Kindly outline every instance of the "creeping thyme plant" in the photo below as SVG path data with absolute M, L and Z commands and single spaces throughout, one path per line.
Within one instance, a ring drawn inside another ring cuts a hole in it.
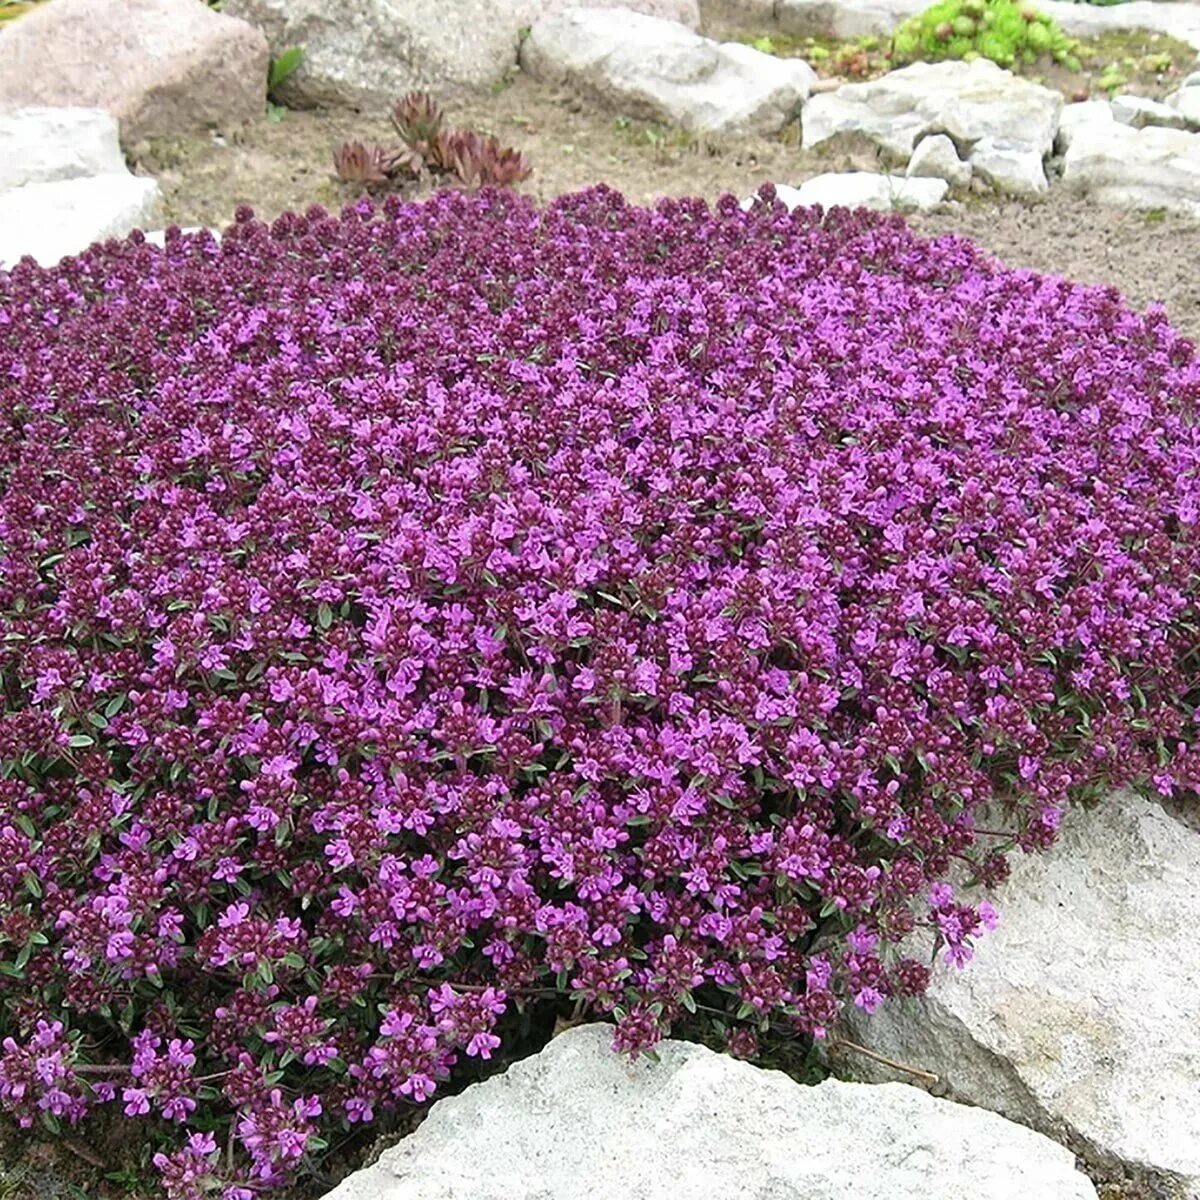
M 1024 0 L 942 0 L 904 22 L 895 33 L 892 44 L 893 60 L 898 63 L 955 59 L 987 58 L 1006 68 L 1048 57 L 1072 70 L 1080 70 L 1075 41 L 1067 37 L 1055 21 Z
M 26 262 L 0 277 L 0 943 L 0 1104 L 22 1124 L 68 1128 L 108 1110 L 142 1123 L 168 1196 L 248 1200 L 311 1169 L 332 1138 L 435 1096 L 471 1062 L 506 1052 L 536 996 L 614 1018 L 617 1047 L 647 1052 L 667 1030 L 720 1031 L 749 1057 L 766 1038 L 826 1036 L 845 1005 L 870 1009 L 926 987 L 930 945 L 959 965 L 997 914 L 968 883 L 998 884 L 1013 853 L 1047 847 L 1068 801 L 1123 784 L 1187 796 L 1200 778 L 1196 733 L 1200 360 L 1160 311 L 1132 314 L 1114 291 L 1004 269 L 960 239 L 921 240 L 894 217 L 784 210 L 765 188 L 752 210 L 679 199 L 643 211 L 601 187 L 541 208 L 492 190 L 260 220 L 244 209 L 222 239 L 171 232 L 162 250 L 133 237 L 44 270 Z

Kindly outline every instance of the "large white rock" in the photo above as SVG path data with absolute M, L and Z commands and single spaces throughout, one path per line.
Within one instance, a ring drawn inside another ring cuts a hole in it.
M 954 62 L 912 65 L 868 82 L 846 85 L 832 93 L 815 95 L 806 103 L 802 115 L 803 144 L 808 150 L 839 134 L 857 133 L 877 143 L 891 156 L 906 163 L 918 141 L 929 134 L 947 134 L 974 168 L 972 149 L 986 138 L 1005 143 L 1011 153 L 1018 147 L 1041 160 L 1051 150 L 1064 102 L 1060 93 L 1017 77 L 984 59 L 970 63 Z
M 268 61 L 268 44 L 259 31 L 196 0 L 57 0 L 37 6 L 4 29 L 0 42 L 0 108 L 36 105 L 100 107 L 117 117 L 125 145 L 147 138 L 233 128 L 262 117 L 265 111 Z M 338 10 L 347 15 L 352 5 Z
M 1200 6 L 1191 0 L 1165 4 L 1160 0 L 1139 0 L 1107 6 L 1075 2 L 1071 0 L 1038 0 L 1036 8 L 1051 17 L 1071 36 L 1084 37 L 1113 32 L 1144 30 L 1166 34 L 1186 43 L 1200 51 Z
M 923 138 L 917 145 L 907 165 L 906 174 L 913 177 L 942 179 L 955 187 L 966 187 L 971 179 L 972 169 L 970 164 L 960 159 L 953 142 L 949 137 L 939 134 Z
M 347 104 L 384 105 L 409 90 L 428 89 L 441 93 L 498 84 L 515 65 L 521 22 L 506 0 L 406 0 L 401 4 L 386 0 L 355 0 L 351 3 L 329 3 L 325 0 L 224 0 L 223 11 L 248 21 L 263 31 L 275 56 L 290 45 L 304 46 L 304 56 L 298 69 L 280 89 L 280 97 L 297 107 Z
M 1090 113 L 1072 123 L 1068 136 L 1059 138 L 1064 145 L 1063 180 L 1066 186 L 1113 206 L 1137 209 L 1164 209 L 1200 217 L 1200 133 L 1153 127 L 1138 129 L 1115 122 L 1110 113 L 1107 122 Z
M 763 1070 L 696 1045 L 670 1040 L 660 1047 L 659 1062 L 625 1060 L 609 1050 L 611 1028 L 593 1025 L 570 1030 L 505 1073 L 436 1104 L 418 1130 L 382 1155 L 378 1163 L 343 1182 L 326 1200 L 713 1200 L 888 1200 L 916 1196 L 931 1200 L 1095 1200 L 1094 1187 L 1074 1167 L 1073 1155 L 1038 1134 L 987 1113 L 938 1100 L 908 1085 L 857 1085 L 831 1080 L 814 1087 L 801 1086 L 780 1072 Z
M 1200 49 L 1200 6 L 1192 0 L 1170 3 L 1148 0 L 1104 6 L 1061 0 L 1038 0 L 1036 7 L 1055 19 L 1069 35 L 1080 37 L 1116 32 L 1146 30 L 1167 34 Z M 929 6 L 921 0 L 776 0 L 774 15 L 779 28 L 794 35 L 851 38 L 867 35 L 888 36 L 906 19 Z
M 851 0 L 850 4 L 835 0 L 778 0 L 775 9 L 775 20 L 783 32 L 800 37 L 828 37 L 851 39 L 867 36 L 888 36 L 905 20 L 929 6 L 921 0 Z
M 1110 102 L 1103 100 L 1088 100 L 1065 105 L 1062 111 L 1054 148 L 1060 153 L 1068 149 L 1077 133 L 1099 133 L 1112 125 L 1116 119 Z
M 328 3 L 324 0 L 224 0 L 223 11 L 251 22 L 266 33 L 273 55 L 298 44 L 306 51 L 298 69 L 280 89 L 280 97 L 295 106 L 320 107 L 346 104 L 381 107 L 407 91 L 418 89 L 444 94 L 485 89 L 498 85 L 516 68 L 522 32 L 543 16 L 569 8 L 576 0 L 390 0 L 354 0 L 350 3 Z M 623 7 L 696 27 L 700 24 L 698 0 L 580 0 L 590 6 L 605 8 Z
M 1167 104 L 1144 97 L 1129 95 L 1120 95 L 1113 98 L 1111 105 L 1113 118 L 1120 123 L 1139 128 L 1154 126 L 1166 128 L 1187 129 L 1189 123 L 1186 114 Z
M 982 939 L 966 970 L 937 969 L 926 998 L 887 1004 L 871 1017 L 856 1012 L 850 1021 L 854 1039 L 890 1057 L 939 1073 L 955 1096 L 1041 1130 L 1061 1135 L 1101 1166 L 1124 1166 L 1161 1196 L 1200 1198 L 1200 887 L 1200 836 L 1147 800 L 1118 793 L 1089 811 L 1072 810 L 1051 853 L 1018 858 L 998 900 L 1000 926 Z M 1135 131 L 1120 125 L 1133 139 L 1153 134 L 1187 137 L 1162 130 Z M 858 1074 L 870 1065 L 861 1057 L 851 1064 Z
M 537 20 L 521 48 L 521 69 L 540 80 L 568 85 L 610 107 L 636 117 L 659 121 L 697 132 L 768 134 L 776 132 L 797 114 L 816 75 L 803 61 L 774 57 L 740 43 L 720 43 L 700 36 L 682 25 L 627 11 L 576 8 Z
M 988 136 L 975 143 L 970 153 L 969 162 L 973 173 L 1002 194 L 1017 196 L 1029 196 L 1046 192 L 1049 186 L 1043 165 L 1043 152 L 1027 144 Z
M 805 181 L 795 193 L 795 203 L 802 206 L 820 205 L 826 209 L 835 207 L 866 208 L 881 211 L 923 211 L 933 208 L 945 198 L 949 184 L 942 178 L 924 178 L 866 172 L 824 173 Z M 782 197 L 787 204 L 790 197 Z
M 158 184 L 154 179 L 114 173 L 42 183 L 32 183 L 0 194 L 0 266 L 11 266 L 25 255 L 32 255 L 42 266 L 52 266 L 64 257 L 82 252 L 95 242 L 124 235 L 136 228 L 152 224 L 160 198 Z
M 1166 97 L 1166 106 L 1170 111 L 1174 112 L 1187 128 L 1194 130 L 1200 130 L 1200 87 L 1192 86 L 1186 86 Z
M 33 107 L 0 113 L 0 191 L 29 184 L 113 173 L 123 173 L 127 170 L 119 143 L 117 120 L 103 109 Z

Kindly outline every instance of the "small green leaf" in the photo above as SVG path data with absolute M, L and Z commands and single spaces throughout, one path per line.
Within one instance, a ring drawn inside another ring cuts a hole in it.
M 270 65 L 268 80 L 268 94 L 273 91 L 289 78 L 298 68 L 303 58 L 303 47 L 293 46 L 282 51 L 280 55 L 273 60 Z

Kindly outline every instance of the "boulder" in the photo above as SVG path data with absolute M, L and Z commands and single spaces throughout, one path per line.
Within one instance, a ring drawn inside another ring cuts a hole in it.
M 355 0 L 333 5 L 320 0 L 225 0 L 224 11 L 244 19 L 263 31 L 275 56 L 290 46 L 302 46 L 305 54 L 297 70 L 279 89 L 280 98 L 295 107 L 356 106 L 379 109 L 410 90 L 428 90 L 443 96 L 491 88 L 503 82 L 516 67 L 522 32 L 542 17 L 566 10 L 579 0 L 403 0 Z M 700 24 L 699 0 L 583 0 L 589 7 L 630 9 L 695 28 Z
M 701 22 L 701 14 L 698 0 L 510 0 L 516 12 L 521 15 L 524 25 L 530 25 L 538 18 L 573 7 L 608 9 L 619 8 L 682 24 L 692 29 L 699 29 Z
M 12 24 L 0 39 L 0 108 L 38 105 L 99 107 L 118 118 L 122 142 L 127 146 L 146 138 L 233 127 L 263 115 L 269 50 L 262 34 L 245 23 L 211 9 L 200 0 L 55 0 L 37 7 Z
M 841 135 L 865 138 L 881 147 L 890 161 L 902 164 L 908 161 L 917 142 L 930 131 L 930 121 L 917 111 L 878 111 L 852 90 L 863 85 L 845 85 L 836 91 L 813 94 L 804 106 L 801 116 L 802 142 L 805 149 L 814 149 Z
M 35 107 L 0 113 L 0 192 L 27 184 L 125 172 L 127 167 L 119 145 L 117 120 L 103 109 Z
M 765 29 L 773 23 L 776 7 L 776 0 L 701 0 L 700 6 L 703 22 L 707 28 L 722 27 L 742 30 L 751 29 Z
M 1031 83 L 983 59 L 972 62 L 919 63 L 887 74 L 876 80 L 842 86 L 836 92 L 812 96 L 802 112 L 803 144 L 809 150 L 840 134 L 861 134 L 882 147 L 891 158 L 906 163 L 918 141 L 930 134 L 947 134 L 960 154 L 975 167 L 975 147 L 990 166 L 978 170 L 1008 180 L 1008 190 L 1027 192 L 1046 188 L 1040 161 L 1051 151 L 1064 101 L 1059 92 Z
M 970 183 L 972 172 L 971 165 L 961 160 L 951 139 L 939 133 L 922 139 L 915 147 L 905 172 L 911 177 L 942 179 L 953 187 L 964 188 Z
M 789 202 L 789 207 L 819 205 L 826 209 L 837 207 L 866 208 L 881 211 L 923 211 L 933 208 L 945 198 L 949 185 L 944 179 L 863 172 L 824 173 L 805 181 L 795 193 L 795 204 Z M 790 197 L 779 197 L 788 203 Z
M 866 36 L 889 36 L 904 20 L 929 6 L 921 0 L 851 0 L 850 4 L 837 0 L 778 0 L 774 12 L 775 20 L 781 31 L 796 37 L 829 37 L 848 40 Z
M 505 1073 L 435 1104 L 422 1125 L 368 1168 L 346 1179 L 326 1200 L 594 1200 L 713 1200 L 716 1196 L 768 1199 L 881 1200 L 915 1196 L 928 1200 L 1094 1200 L 1095 1191 L 1067 1151 L 1037 1134 L 988 1113 L 939 1100 L 907 1085 L 868 1086 L 831 1081 L 804 1087 L 780 1072 L 758 1068 L 693 1044 L 670 1040 L 660 1046 L 657 1062 L 621 1058 L 610 1049 L 611 1027 L 595 1025 L 571 1029 L 550 1042 L 540 1054 L 511 1066 Z
M 742 43 L 720 43 L 703 37 L 678 24 L 626 11 L 575 8 L 537 20 L 521 48 L 521 68 L 537 79 L 571 86 L 600 103 L 634 117 L 666 123 L 699 133 L 768 134 L 776 132 L 797 114 L 816 75 L 804 62 L 761 53 Z
M 1139 128 L 1154 126 L 1166 128 L 1187 129 L 1189 124 L 1186 114 L 1169 105 L 1144 97 L 1128 95 L 1118 95 L 1112 100 L 1111 107 L 1113 118 L 1120 123 Z
M 1164 209 L 1200 218 L 1200 133 L 1154 127 L 1136 128 L 1116 122 L 1110 110 L 1106 121 L 1093 112 L 1081 115 L 1060 133 L 1060 145 L 1064 148 L 1063 181 L 1066 186 L 1112 206 L 1136 209 Z
M 0 267 L 10 267 L 27 254 L 43 266 L 53 266 L 64 257 L 80 253 L 95 242 L 121 236 L 152 223 L 161 197 L 156 180 L 126 174 L 111 173 L 29 184 L 0 193 L 0 211 L 4 212 L 0 228 Z
M 963 971 L 938 967 L 926 997 L 886 1004 L 872 1017 L 857 1011 L 849 1018 L 850 1037 L 879 1053 L 939 1074 L 951 1097 L 975 1104 L 1062 1139 L 1098 1166 L 1132 1174 L 1153 1196 L 1200 1198 L 1200 920 L 1200 836 L 1147 800 L 1121 792 L 1088 809 L 1071 810 L 1051 853 L 1018 857 L 995 903 L 1001 914 L 1000 927 L 980 940 L 974 959 Z M 1186 138 L 1194 135 L 1151 129 L 1140 131 L 1113 124 L 1132 143 L 1147 137 Z M 848 1063 L 860 1077 L 889 1078 L 887 1070 L 859 1057 Z
M 402 5 L 386 0 L 356 0 L 332 5 L 324 0 L 225 0 L 224 11 L 250 22 L 264 32 L 274 55 L 295 44 L 305 49 L 299 68 L 280 89 L 280 98 L 295 106 L 385 105 L 409 90 L 428 89 L 443 94 L 466 89 L 483 89 L 499 83 L 515 65 L 522 21 L 506 0 L 407 0 Z
M 1200 87 L 1190 86 L 1179 89 L 1167 97 L 1165 103 L 1166 108 L 1180 120 L 1185 128 L 1193 130 L 1200 130 Z
M 971 151 L 969 161 L 973 174 L 1002 194 L 1027 197 L 1048 191 L 1049 186 L 1043 165 L 1043 152 L 1027 144 L 988 136 L 977 141 Z
M 1076 3 L 1072 0 L 1038 0 L 1037 8 L 1054 19 L 1066 33 L 1074 37 L 1086 37 L 1104 34 L 1144 30 L 1166 34 L 1190 45 L 1200 51 L 1200 5 L 1193 2 L 1165 3 L 1160 0 L 1135 0 L 1110 6 Z
M 1106 100 L 1089 100 L 1064 105 L 1055 142 L 1055 151 L 1061 153 L 1068 149 L 1075 135 L 1090 130 L 1094 132 L 1111 126 L 1115 119 L 1111 105 Z
M 1164 3 L 1153 0 L 1141 0 L 1109 6 L 1075 3 L 1070 0 L 1038 0 L 1037 8 L 1054 18 L 1069 35 L 1080 37 L 1141 30 L 1163 33 L 1185 42 L 1200 50 L 1200 6 L 1194 2 Z M 773 12 L 778 27 L 796 36 L 854 38 L 866 35 L 888 36 L 906 19 L 929 6 L 921 0 L 776 0 Z

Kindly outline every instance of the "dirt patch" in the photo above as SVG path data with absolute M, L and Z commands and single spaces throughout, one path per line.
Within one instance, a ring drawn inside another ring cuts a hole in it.
M 1175 325 L 1193 338 L 1200 339 L 1200 223 L 1158 211 L 1138 214 L 1109 208 L 1064 192 L 1052 190 L 1048 197 L 1036 204 L 986 201 L 967 203 L 948 211 L 914 216 L 909 223 L 923 234 L 953 233 L 969 238 L 1011 266 L 1030 269 L 1092 284 L 1117 286 L 1137 310 L 1155 302 L 1164 304 Z

